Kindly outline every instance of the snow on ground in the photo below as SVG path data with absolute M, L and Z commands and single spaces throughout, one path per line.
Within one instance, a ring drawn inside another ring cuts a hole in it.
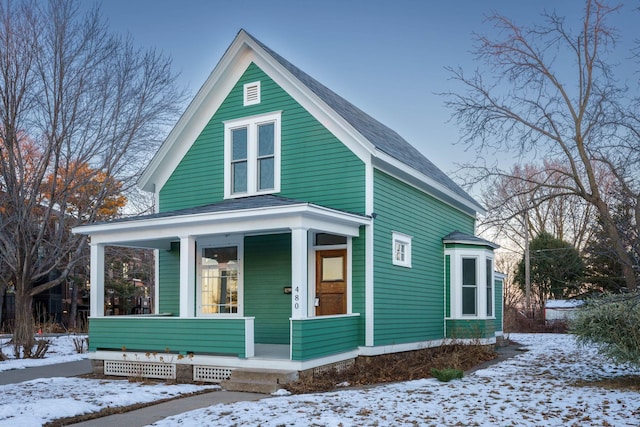
M 458 425 L 489 426 L 640 426 L 640 393 L 592 387 L 576 387 L 573 382 L 625 375 L 640 375 L 640 370 L 611 364 L 590 347 L 578 347 L 570 335 L 536 334 L 514 334 L 510 336 L 529 350 L 491 367 L 466 375 L 463 379 L 445 383 L 430 379 L 315 394 L 271 397 L 258 401 L 219 405 L 174 416 L 153 424 L 159 426 L 189 425 L 210 426 L 228 425 L 247 426 L 404 426 L 447 426 Z M 158 400 L 204 389 L 201 385 L 145 385 L 124 380 L 98 380 L 75 378 L 50 378 L 0 386 L 0 426 L 37 426 L 57 418 L 98 411 L 104 408 Z M 74 353 L 72 338 L 59 338 L 53 341 L 49 356 L 41 362 L 59 363 Z M 2 369 L 9 364 L 22 361 L 0 362 Z
M 171 385 L 162 384 L 150 385 L 130 382 L 126 379 L 118 380 L 103 380 L 59 377 L 55 378 L 37 379 L 20 383 L 0 386 L 0 426 L 22 427 L 33 426 L 40 426 L 55 419 L 99 411 L 105 408 L 123 406 L 160 400 L 207 389 L 218 389 L 218 385 L 200 386 L 187 384 Z M 55 337 L 45 337 L 52 342 L 44 359 L 19 360 L 11 359 L 0 363 L 0 376 L 2 371 L 74 361 L 86 358 L 87 354 L 77 354 L 73 342 L 74 334 Z M 9 338 L 0 338 L 0 347 L 6 356 L 13 357 L 13 348 L 6 345 Z
M 50 348 L 43 359 L 14 359 L 14 351 L 13 347 L 10 343 L 11 336 L 0 336 L 0 349 L 9 360 L 0 362 L 0 372 L 8 370 L 21 369 L 29 367 L 42 366 L 75 361 L 88 358 L 86 353 L 77 353 L 74 344 L 74 339 L 82 340 L 86 338 L 86 335 L 61 335 L 57 336 L 53 336 L 37 337 L 37 340 L 45 339 L 50 341 Z
M 448 383 L 441 383 L 434 379 L 428 379 L 378 386 L 370 388 L 345 390 L 326 393 L 269 398 L 256 402 L 241 402 L 233 404 L 217 405 L 167 418 L 152 425 L 157 426 L 191 425 L 208 426 L 230 425 L 291 426 L 451 426 L 455 425 L 490 426 L 640 426 L 640 394 L 636 392 L 611 390 L 597 387 L 578 387 L 573 385 L 574 381 L 640 374 L 638 369 L 613 365 L 598 355 L 593 347 L 578 347 L 571 335 L 533 334 L 515 334 L 510 337 L 530 350 L 513 358 Z

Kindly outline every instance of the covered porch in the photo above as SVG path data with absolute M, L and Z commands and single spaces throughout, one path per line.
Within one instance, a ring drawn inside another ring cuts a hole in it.
M 362 319 L 360 313 L 353 310 L 353 256 L 362 257 L 364 229 L 372 220 L 368 217 L 275 196 L 258 196 L 231 200 L 202 207 L 79 227 L 73 231 L 91 236 L 91 308 L 89 324 L 91 358 L 105 360 L 141 360 L 182 364 L 258 368 L 263 367 L 302 370 L 355 355 L 362 340 Z M 156 249 L 156 312 L 150 315 L 120 316 L 105 316 L 105 247 L 111 245 Z M 321 276 L 327 276 L 330 290 L 344 281 L 344 297 L 320 287 Z M 342 255 L 343 267 L 336 268 Z M 328 306 L 343 307 L 328 311 Z

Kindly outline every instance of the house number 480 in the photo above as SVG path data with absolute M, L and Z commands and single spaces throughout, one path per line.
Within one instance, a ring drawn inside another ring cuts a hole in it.
M 294 292 L 294 299 L 295 303 L 294 304 L 294 309 L 299 309 L 299 298 L 300 300 L 299 291 L 299 287 L 295 287 Z

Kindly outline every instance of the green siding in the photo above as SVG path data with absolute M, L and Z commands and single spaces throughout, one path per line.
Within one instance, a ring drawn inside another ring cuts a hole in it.
M 472 339 L 479 338 L 495 338 L 495 319 L 447 319 L 447 338 L 458 339 L 464 339 L 468 338 Z
M 503 331 L 503 280 L 497 278 L 494 282 L 494 290 L 495 296 L 494 300 L 495 308 L 495 326 L 494 324 L 495 331 Z
M 375 282 L 374 299 L 375 345 L 385 345 L 443 338 L 445 311 L 443 296 L 445 291 L 445 262 L 442 238 L 455 230 L 472 234 L 474 230 L 474 218 L 380 171 L 374 170 L 374 211 L 377 215 L 374 224 L 374 278 Z M 412 268 L 392 265 L 392 231 L 412 235 Z
M 359 316 L 354 315 L 352 316 L 324 318 L 323 317 L 301 320 L 291 320 L 292 336 L 292 360 L 308 360 L 354 350 L 358 347 L 358 337 L 357 326 L 359 322 Z
M 445 302 L 445 315 L 447 318 L 451 316 L 451 256 L 446 254 L 445 259 L 445 296 L 444 294 Z
M 160 313 L 171 313 L 177 317 L 179 314 L 179 275 L 180 265 L 179 243 L 172 243 L 172 249 L 169 251 L 159 251 L 159 295 L 158 308 Z
M 283 288 L 291 285 L 291 234 L 278 234 L 274 235 L 253 236 L 245 238 L 244 255 L 244 292 L 245 300 L 244 315 L 250 317 L 255 317 L 254 329 L 255 343 L 289 344 L 290 335 L 289 326 L 289 320 L 291 316 L 291 294 L 284 294 Z
M 281 138 L 281 196 L 307 201 L 325 206 L 357 213 L 364 213 L 365 181 L 365 165 L 345 146 L 252 62 L 191 147 L 160 192 L 160 212 L 203 205 L 221 201 L 224 194 L 224 121 L 282 110 Z M 244 107 L 242 103 L 243 83 L 261 81 L 262 94 L 260 104 Z
M 90 351 L 102 350 L 133 351 L 165 353 L 224 354 L 245 357 L 245 319 L 183 319 L 172 317 L 155 317 L 137 318 L 105 317 L 89 319 Z

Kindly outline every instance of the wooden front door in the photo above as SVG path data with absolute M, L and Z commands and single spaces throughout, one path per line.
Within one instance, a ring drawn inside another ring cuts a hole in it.
M 346 314 L 347 310 L 347 283 L 346 272 L 347 254 L 346 249 L 341 249 L 337 250 L 322 250 L 316 252 L 316 315 L 320 316 L 323 315 Z

